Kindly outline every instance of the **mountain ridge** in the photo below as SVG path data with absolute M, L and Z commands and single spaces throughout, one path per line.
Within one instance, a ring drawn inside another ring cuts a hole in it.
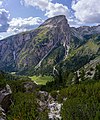
M 56 64 L 58 64 L 67 57 L 68 53 L 70 53 L 70 51 L 76 49 L 81 46 L 85 44 L 88 40 L 93 38 L 93 35 L 99 34 L 100 32 L 100 26 L 89 27 L 87 26 L 76 28 L 70 27 L 66 18 L 64 15 L 60 15 L 48 19 L 36 29 L 27 32 L 23 32 L 19 34 L 12 36 L 0 41 L 0 69 L 5 71 L 12 72 L 16 72 L 19 74 L 34 74 L 42 72 L 40 71 L 45 71 L 44 73 L 46 72 L 52 74 L 53 68 Z

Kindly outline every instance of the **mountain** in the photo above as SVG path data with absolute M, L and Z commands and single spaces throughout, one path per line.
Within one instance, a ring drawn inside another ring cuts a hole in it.
M 80 35 L 84 36 L 85 35 L 95 34 L 100 33 L 100 25 L 96 26 L 90 26 L 92 27 L 88 26 L 83 26 L 76 28 L 72 28 L 75 29 Z
M 47 20 L 41 25 L 36 29 L 31 31 L 25 32 L 12 36 L 0 41 L 0 119 L 6 120 L 30 120 L 28 119 L 37 120 L 62 120 L 60 119 L 67 120 L 100 120 L 100 59 L 100 26 L 95 26 L 91 27 L 87 26 L 80 27 L 78 28 L 70 27 L 67 20 L 65 16 L 61 15 Z M 12 74 L 8 73 L 12 71 Z
M 67 57 L 63 62 L 64 65 L 62 66 L 66 66 L 68 70 L 69 67 L 69 69 L 74 71 L 82 67 L 86 64 L 89 63 L 89 62 L 97 57 L 99 58 L 99 61 L 97 62 L 100 62 L 100 35 L 98 34 L 94 34 L 92 35 L 88 35 L 86 38 L 86 36 L 81 40 L 74 36 L 74 39 L 73 37 L 71 42 L 72 44 L 70 47 L 70 51 Z
M 100 55 L 100 26 L 89 27 L 87 26 L 76 28 L 70 27 L 66 18 L 64 15 L 60 15 L 49 19 L 47 20 L 41 25 L 36 29 L 28 32 L 25 32 L 12 36 L 0 41 L 0 69 L 6 71 L 12 72 L 16 72 L 18 74 L 46 74 L 53 74 L 53 71 L 56 71 L 56 66 L 60 64 L 61 63 L 63 68 L 65 69 L 74 70 L 74 71 L 79 69 L 86 64 Z

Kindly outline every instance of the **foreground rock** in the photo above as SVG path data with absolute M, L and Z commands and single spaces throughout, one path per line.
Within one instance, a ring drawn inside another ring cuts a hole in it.
M 5 88 L 3 88 L 0 92 L 0 120 L 5 120 L 6 118 L 6 114 L 5 114 L 8 109 L 9 105 L 10 107 L 11 101 L 11 96 L 12 92 L 10 86 L 7 84 Z
M 60 113 L 62 104 L 58 103 L 48 92 L 43 91 L 39 91 L 38 95 L 39 99 L 38 97 L 37 101 L 39 105 L 40 106 L 39 111 L 42 112 L 46 109 L 50 110 L 49 111 L 48 114 L 48 118 L 51 120 L 61 120 L 61 116 Z
M 0 108 L 0 120 L 6 120 L 6 116 L 5 112 L 4 108 L 3 110 L 1 106 Z
M 25 82 L 24 84 L 25 92 L 34 92 L 38 86 L 36 83 L 32 82 Z

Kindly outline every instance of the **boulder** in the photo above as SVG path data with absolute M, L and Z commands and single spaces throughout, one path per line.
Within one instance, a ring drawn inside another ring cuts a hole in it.
M 33 82 L 25 82 L 24 85 L 25 91 L 28 92 L 34 92 L 34 91 L 37 87 L 37 85 Z
M 5 88 L 3 88 L 0 92 L 0 104 L 2 108 L 6 111 L 7 111 L 9 106 L 11 103 L 11 96 L 12 92 L 10 86 L 7 84 Z

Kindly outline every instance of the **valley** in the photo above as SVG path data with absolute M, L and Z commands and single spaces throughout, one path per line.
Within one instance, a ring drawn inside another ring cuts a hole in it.
M 68 23 L 68 21 L 64 15 L 60 15 L 48 19 L 37 28 L 33 30 L 21 33 L 11 36 L 0 41 L 0 120 L 100 120 L 100 60 L 100 25 L 91 27 L 87 26 L 82 26 L 77 28 L 71 27 Z

